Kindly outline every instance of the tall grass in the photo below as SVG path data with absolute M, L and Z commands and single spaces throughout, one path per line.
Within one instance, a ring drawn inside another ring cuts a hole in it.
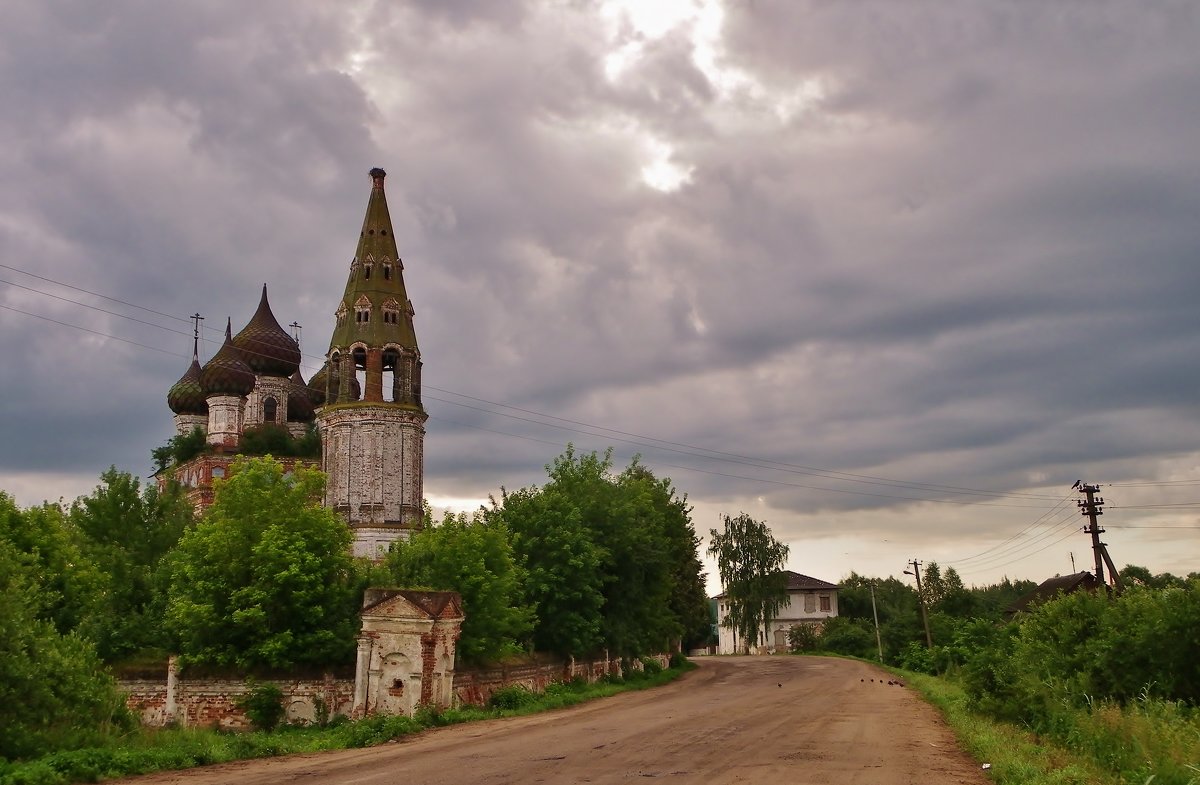
M 1154 699 L 1145 694 L 1136 702 L 1124 707 L 1112 702 L 1093 702 L 1084 709 L 1063 705 L 1039 734 L 1026 727 L 990 718 L 973 710 L 963 689 L 947 679 L 901 671 L 906 680 L 944 713 L 964 749 L 981 762 L 991 763 L 989 774 L 1000 785 L 1200 785 L 1200 718 L 1195 710 L 1178 703 Z
M 644 689 L 665 684 L 697 666 L 685 660 L 681 664 L 653 675 L 633 671 L 627 680 L 611 679 L 593 684 L 578 682 L 549 685 L 544 693 L 527 692 L 528 699 L 511 708 L 464 706 L 447 709 L 422 708 L 413 716 L 377 716 L 355 721 L 338 718 L 325 727 L 284 726 L 273 732 L 231 732 L 209 729 L 141 729 L 113 739 L 105 746 L 57 752 L 34 760 L 18 762 L 0 761 L 0 785 L 64 785 L 255 758 L 371 746 L 430 728 L 479 720 L 522 715 L 569 706 L 630 690 Z

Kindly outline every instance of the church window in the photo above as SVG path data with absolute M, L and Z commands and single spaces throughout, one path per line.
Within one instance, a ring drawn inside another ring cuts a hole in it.
M 365 296 L 361 296 L 355 303 L 356 323 L 361 324 L 369 323 L 370 318 L 371 306 L 370 300 Z
M 383 264 L 383 276 L 385 280 L 390 280 L 391 274 L 391 264 Z
M 225 474 L 224 468 L 218 467 L 214 467 L 211 471 L 211 476 L 214 478 L 224 478 Z
M 263 417 L 264 423 L 275 423 L 277 420 L 278 401 L 273 397 L 266 397 L 263 403 Z
M 396 300 L 390 298 L 382 304 L 383 319 L 385 324 L 398 324 L 398 319 L 400 308 Z
M 345 321 L 348 312 L 344 303 L 340 303 L 336 313 L 336 321 L 338 326 L 341 326 Z

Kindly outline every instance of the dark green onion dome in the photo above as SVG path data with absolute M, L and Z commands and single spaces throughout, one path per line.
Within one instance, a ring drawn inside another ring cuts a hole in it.
M 200 383 L 206 397 L 216 395 L 229 395 L 244 396 L 253 390 L 256 381 L 254 372 L 242 358 L 241 353 L 233 343 L 231 335 L 231 323 L 227 320 L 224 343 L 214 356 L 203 367 L 200 374 Z
M 233 338 L 233 343 L 242 353 L 243 358 L 255 374 L 283 377 L 288 377 L 298 370 L 302 355 L 296 341 L 279 324 L 271 311 L 268 301 L 265 283 L 258 308 L 248 324 Z
M 204 392 L 200 384 L 201 368 L 197 358 L 194 354 L 191 364 L 183 376 L 170 388 L 167 398 L 168 405 L 173 413 L 183 415 L 208 415 L 208 407 Z
M 287 400 L 287 421 L 292 422 L 311 422 L 315 417 L 315 412 L 313 402 L 309 395 L 308 388 L 299 370 L 290 377 L 290 382 Z
M 313 406 L 316 407 L 323 406 L 326 402 L 326 382 L 328 375 L 328 362 L 326 362 L 309 381 L 307 386 L 309 397 Z

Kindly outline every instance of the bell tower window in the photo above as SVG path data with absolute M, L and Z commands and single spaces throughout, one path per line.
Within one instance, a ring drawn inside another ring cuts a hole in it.
M 356 323 L 361 324 L 366 324 L 370 322 L 371 305 L 370 300 L 364 295 L 359 298 L 355 303 L 355 309 Z
M 395 299 L 390 298 L 383 303 L 381 308 L 383 320 L 385 324 L 398 324 L 398 318 L 400 310 L 400 306 Z

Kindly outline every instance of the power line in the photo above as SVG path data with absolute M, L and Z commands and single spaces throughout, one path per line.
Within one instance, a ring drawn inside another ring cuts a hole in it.
M 0 304 L 1 308 L 35 318 L 41 319 L 55 324 L 71 328 L 153 351 L 174 356 L 183 356 L 178 353 L 136 342 L 91 329 L 72 324 L 48 317 L 22 310 L 8 305 Z
M 436 399 L 448 404 L 472 408 L 485 413 L 605 439 L 614 439 L 610 434 L 619 434 L 643 440 L 615 439 L 647 449 L 657 449 L 710 460 L 737 463 L 767 470 L 822 477 L 837 481 L 879 485 L 922 492 L 931 492 L 978 496 L 995 499 L 1012 498 L 1047 498 L 1031 494 L 998 492 L 944 485 L 910 482 L 797 465 L 733 454 L 660 439 L 551 415 L 427 385 L 425 389 L 434 389 L 462 398 L 543 418 L 536 420 L 443 399 Z M 6 264 L 0 266 L 41 280 L 179 321 L 187 320 L 133 303 L 32 273 Z M 973 502 L 874 493 L 793 483 L 781 483 L 807 489 L 908 501 L 969 504 Z M 179 334 L 185 333 L 39 290 L 14 284 L 30 291 L 70 302 L 79 306 L 118 316 Z M 138 346 L 144 345 L 76 325 L 67 324 L 45 317 L 38 317 L 70 327 Z M 581 426 L 593 430 L 585 431 L 543 421 L 552 420 Z M 326 358 L 313 355 L 301 355 L 323 363 Z M 690 471 L 704 471 L 691 467 L 676 467 Z M 155 347 L 146 347 L 164 353 L 175 354 Z M 32 317 L 39 315 L 11 308 Z M 989 504 L 987 506 L 1024 506 L 1020 505 Z

